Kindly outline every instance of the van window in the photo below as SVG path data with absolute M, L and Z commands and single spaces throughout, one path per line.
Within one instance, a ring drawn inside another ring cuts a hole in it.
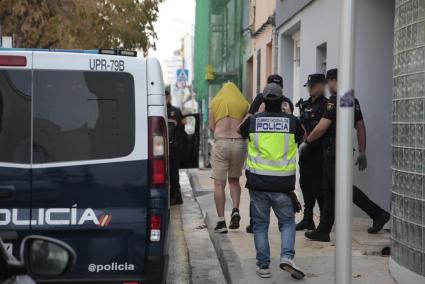
M 27 70 L 0 70 L 0 162 L 17 163 L 30 163 L 31 139 L 31 71 Z
M 65 71 L 51 70 L 35 70 L 34 74 L 33 105 L 33 163 L 45 163 L 117 158 L 129 155 L 133 150 L 135 142 L 135 108 L 134 79 L 129 73 L 106 72 Z

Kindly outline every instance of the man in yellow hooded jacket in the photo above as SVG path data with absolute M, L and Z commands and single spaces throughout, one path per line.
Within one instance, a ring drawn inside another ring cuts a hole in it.
M 227 180 L 229 182 L 230 192 L 233 204 L 233 208 L 229 228 L 232 229 L 238 229 L 240 225 L 240 218 L 239 208 L 241 189 L 239 180 L 242 173 L 242 169 L 246 158 L 247 152 L 246 142 L 239 133 L 239 126 L 249 109 L 249 104 L 236 85 L 230 82 L 223 85 L 222 89 L 218 93 L 211 101 L 209 112 L 209 128 L 214 134 L 214 144 L 211 157 L 212 173 L 212 179 L 214 179 L 214 198 L 218 217 L 218 221 L 215 230 L 218 233 L 227 233 L 227 227 L 224 215 L 225 201 L 226 197 L 224 191 Z

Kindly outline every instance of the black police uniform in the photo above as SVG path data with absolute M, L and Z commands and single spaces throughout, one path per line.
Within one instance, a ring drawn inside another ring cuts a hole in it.
M 300 156 L 299 164 L 300 174 L 300 186 L 303 194 L 304 202 L 304 216 L 303 221 L 297 225 L 297 229 L 314 229 L 313 214 L 313 209 L 317 200 L 320 210 L 322 207 L 322 175 L 323 157 L 322 138 L 310 144 L 308 148 L 305 150 L 304 154 Z M 328 101 L 324 94 L 314 99 L 310 97 L 307 101 L 300 101 L 297 105 L 300 109 L 300 121 L 307 133 L 310 134 L 319 122 L 324 112 Z
M 180 189 L 179 178 L 180 156 L 180 152 L 182 140 L 182 136 L 184 129 L 182 122 L 183 117 L 180 109 L 169 104 L 167 104 L 167 111 L 168 119 L 177 122 L 175 130 L 176 131 L 175 140 L 173 143 L 170 143 L 169 163 L 170 175 L 170 199 L 171 204 L 182 204 L 182 197 Z
M 253 114 L 253 115 L 257 113 L 261 105 L 264 101 L 262 93 L 259 93 L 256 97 L 252 103 L 248 112 L 248 113 Z M 290 107 L 292 114 L 294 111 L 294 106 L 291 100 L 288 98 L 284 96 L 283 99 L 283 103 L 287 103 Z
M 325 135 L 323 143 L 324 162 L 323 169 L 323 189 L 324 193 L 323 200 L 323 208 L 321 211 L 320 223 L 317 229 L 318 232 L 329 234 L 334 223 L 335 213 L 335 158 L 336 126 L 336 109 L 337 97 L 336 95 L 332 95 L 327 103 L 323 117 L 332 121 L 332 123 Z M 381 215 L 386 212 L 367 197 L 357 186 L 353 186 L 353 202 L 368 215 L 373 219 Z M 358 100 L 356 98 L 355 103 L 355 123 L 364 119 L 363 117 Z

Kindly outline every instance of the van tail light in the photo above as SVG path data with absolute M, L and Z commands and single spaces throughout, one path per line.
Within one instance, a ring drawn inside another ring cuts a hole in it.
M 153 242 L 159 242 L 161 239 L 161 216 L 157 215 L 151 215 L 150 220 L 150 241 Z
M 150 173 L 150 179 L 151 185 L 156 187 L 165 185 L 167 182 L 167 169 L 168 157 L 167 140 L 168 142 L 167 133 L 167 129 L 165 119 L 162 117 L 149 117 L 148 121 L 149 151 Z
M 26 56 L 5 55 L 4 55 L 0 55 L 0 66 L 26 66 L 27 64 L 27 60 Z

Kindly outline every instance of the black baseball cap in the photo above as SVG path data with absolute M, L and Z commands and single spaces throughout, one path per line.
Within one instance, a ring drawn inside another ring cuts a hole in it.
M 337 80 L 338 74 L 338 70 L 339 69 L 336 68 L 328 70 L 326 76 L 326 80 L 333 80 L 331 79 Z
M 326 81 L 325 75 L 320 73 L 315 73 L 317 74 L 310 74 L 308 77 L 308 79 L 304 86 L 304 87 L 308 86 L 312 86 L 319 83 L 325 83 Z
M 268 77 L 267 81 L 268 85 L 270 83 L 274 83 L 278 85 L 282 88 L 283 88 L 283 79 L 280 75 L 276 74 L 273 74 Z

